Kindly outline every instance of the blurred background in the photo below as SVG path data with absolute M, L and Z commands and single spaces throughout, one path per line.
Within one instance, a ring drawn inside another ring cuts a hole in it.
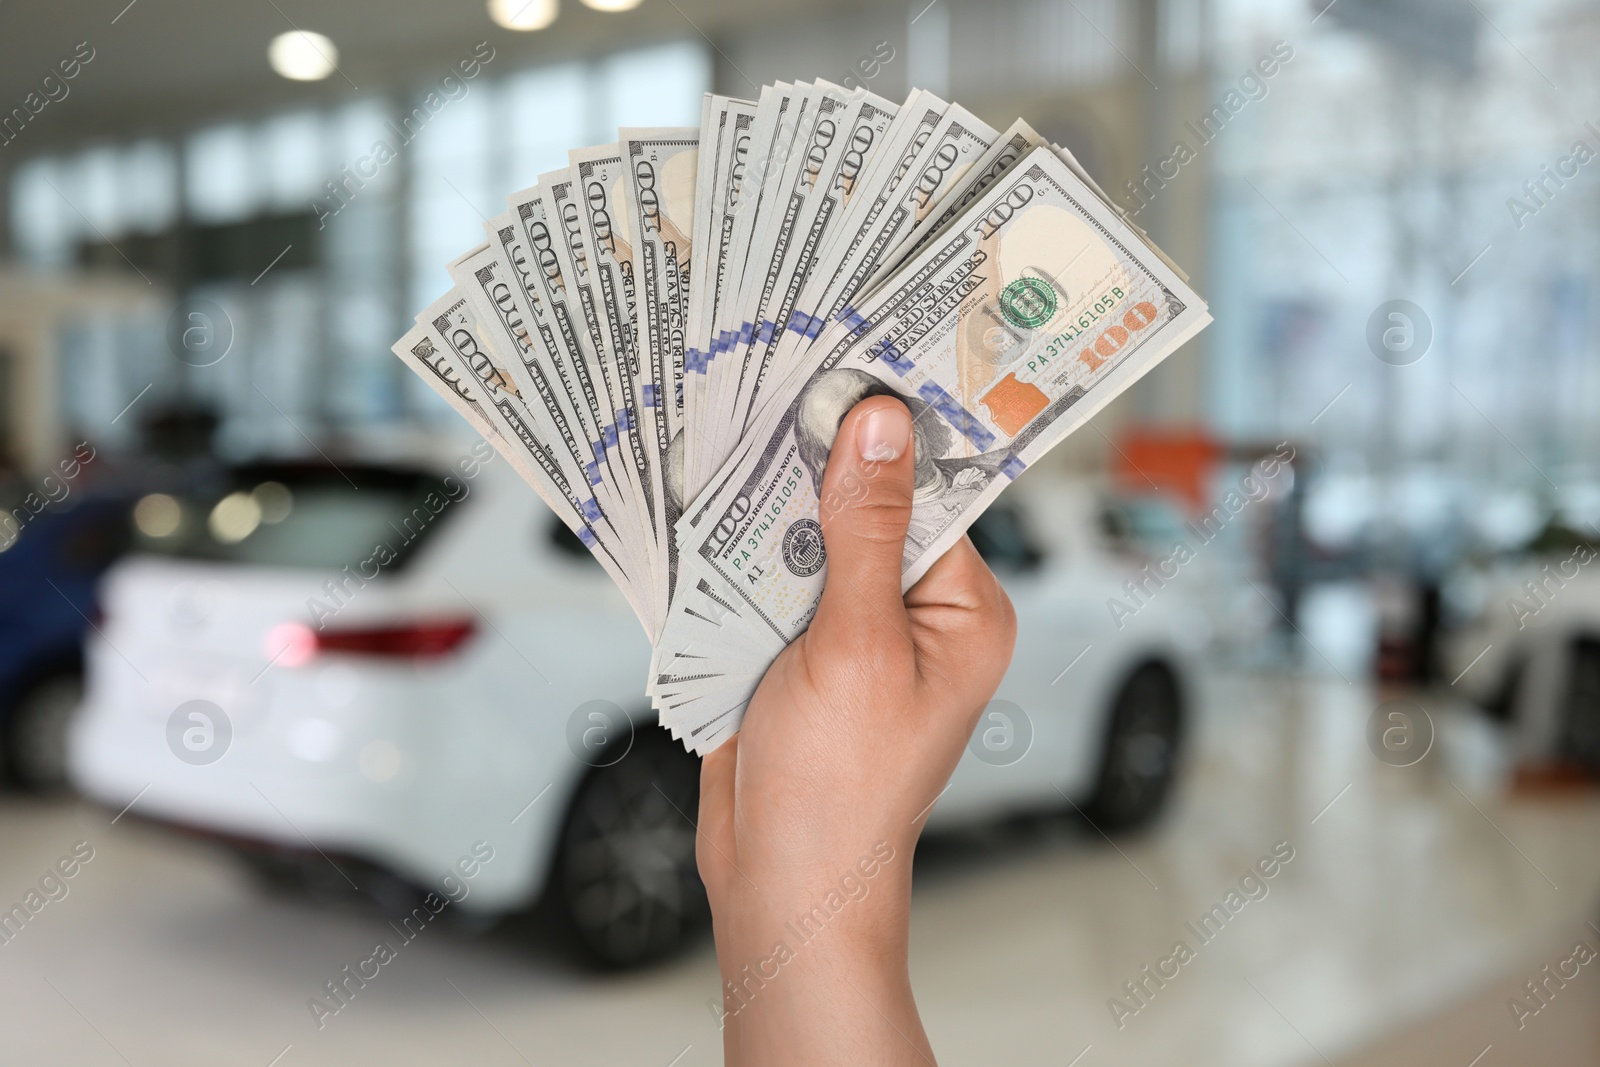
M 294 1064 L 450 1054 L 504 1063 L 718 1064 L 717 976 L 692 869 L 694 767 L 650 725 L 638 687 L 648 651 L 598 569 L 389 349 L 512 193 L 622 125 L 698 125 L 704 92 L 756 97 L 763 82 L 827 78 L 901 101 L 913 84 L 959 102 L 999 129 L 1019 115 L 1072 151 L 1209 299 L 1216 322 L 1053 454 L 974 532 L 1023 612 L 1019 658 L 918 854 L 912 971 L 933 1043 L 947 1063 L 1600 1064 L 1600 565 L 1600 196 L 1600 6 L 1590 0 L 525 0 L 205 4 L 189 0 L 11 1 L 0 7 L 0 499 L 0 1031 L 8 1062 Z M 396 547 L 376 578 L 349 575 L 378 542 Z M 418 501 L 439 490 L 458 502 L 413 530 Z M 298 623 L 313 598 L 340 619 L 327 634 Z

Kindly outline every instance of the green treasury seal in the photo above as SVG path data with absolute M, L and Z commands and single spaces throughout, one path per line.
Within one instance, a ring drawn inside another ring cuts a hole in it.
M 1019 328 L 1032 329 L 1048 321 L 1055 312 L 1057 305 L 1056 293 L 1048 283 L 1038 278 L 1024 277 L 1012 282 L 1005 287 L 1000 296 L 1000 310 L 1006 319 Z

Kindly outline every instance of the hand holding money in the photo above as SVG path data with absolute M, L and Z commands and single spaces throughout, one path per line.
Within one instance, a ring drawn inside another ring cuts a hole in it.
M 861 484 L 824 482 L 839 425 L 861 401 L 884 396 L 906 405 L 912 418 L 910 511 L 899 549 L 901 590 L 913 588 L 1012 480 L 1210 321 L 1205 306 L 1183 277 L 1065 153 L 1020 121 L 1002 133 L 932 94 L 915 90 L 902 105 L 820 81 L 768 86 L 756 102 L 707 95 L 699 128 L 621 130 L 618 143 L 572 151 L 572 165 L 513 195 L 480 244 L 450 265 L 456 287 L 422 314 L 394 351 L 499 450 L 586 545 L 623 591 L 655 645 L 647 690 L 663 724 L 695 751 L 708 753 L 734 735 L 769 665 L 825 608 L 830 556 L 826 516 L 851 505 Z
M 1010 663 L 1016 620 L 1004 592 L 968 540 L 962 538 L 903 596 L 900 557 L 911 517 L 915 461 L 909 412 L 897 400 L 877 396 L 860 404 L 844 419 L 827 465 L 822 491 L 840 502 L 820 515 L 830 558 L 825 588 L 812 625 L 775 659 L 752 698 L 740 734 L 703 759 L 696 858 L 710 898 L 724 985 L 724 1059 L 729 1064 L 917 1062 L 912 1045 L 933 1062 L 912 1000 L 907 967 L 912 852 L 923 821 L 956 766 L 976 720 Z M 743 986 L 743 968 L 769 958 L 780 941 L 798 957 L 785 967 L 781 989 Z M 850 899 L 827 915 L 827 935 L 808 938 L 798 925 L 832 892 Z M 793 1026 L 793 1019 L 830 1019 L 830 1026 Z M 882 1026 L 874 1011 L 894 1016 L 894 1028 Z

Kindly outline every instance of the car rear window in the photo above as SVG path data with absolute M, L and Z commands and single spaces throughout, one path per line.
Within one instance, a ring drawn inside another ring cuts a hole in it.
M 400 569 L 464 504 L 463 484 L 419 469 L 342 464 L 338 466 L 262 464 L 237 467 L 188 492 L 150 493 L 138 500 L 132 515 L 136 549 L 166 556 L 278 567 L 334 570 L 371 561 L 384 571 Z

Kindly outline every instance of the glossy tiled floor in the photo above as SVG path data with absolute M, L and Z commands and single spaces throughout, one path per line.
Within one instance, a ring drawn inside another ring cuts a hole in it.
M 1505 1001 L 1580 939 L 1600 949 L 1600 931 L 1586 925 L 1600 899 L 1600 801 L 1595 794 L 1509 799 L 1494 733 L 1447 701 L 1429 702 L 1439 739 L 1421 764 L 1395 769 L 1374 758 L 1364 736 L 1378 694 L 1340 682 L 1251 677 L 1216 679 L 1174 815 L 1152 835 L 1113 844 L 1065 820 L 1010 827 L 931 843 L 919 858 L 912 968 L 924 1014 L 943 1064 L 1153 1065 L 1436 1064 L 1451 1067 L 1595 1063 L 1600 962 L 1588 966 L 1519 1031 Z M 522 922 L 479 934 L 433 927 L 319 1032 L 305 1000 L 344 964 L 364 957 L 387 928 L 380 916 L 263 895 L 209 850 L 84 807 L 10 799 L 0 801 L 0 901 L 15 898 L 80 837 L 94 842 L 96 858 L 17 940 L 0 947 L 0 1063 L 294 1065 L 430 1061 L 680 1067 L 721 1062 L 708 1003 L 717 984 L 708 946 L 651 973 L 607 978 L 576 974 Z M 1189 929 L 1280 841 L 1294 856 L 1207 942 Z M 1169 955 L 1180 938 L 1194 953 L 1162 987 L 1147 979 L 1142 1006 L 1122 988 Z

